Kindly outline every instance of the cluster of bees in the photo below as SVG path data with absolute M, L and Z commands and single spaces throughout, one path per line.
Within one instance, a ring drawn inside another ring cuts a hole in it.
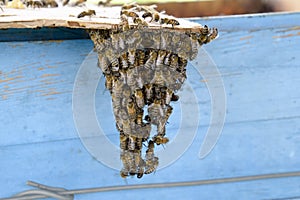
M 149 174 L 155 171 L 159 165 L 159 160 L 154 151 L 155 145 L 165 145 L 169 140 L 166 136 L 166 125 L 173 109 L 171 105 L 171 101 L 176 101 L 180 98 L 176 93 L 182 86 L 187 77 L 186 72 L 187 61 L 194 58 L 197 55 L 198 49 L 201 45 L 209 42 L 217 37 L 217 29 L 210 29 L 206 26 L 202 27 L 197 33 L 193 32 L 179 32 L 172 29 L 151 29 L 147 28 L 149 22 L 171 24 L 173 27 L 180 24 L 177 20 L 162 18 L 158 12 L 151 6 L 146 7 L 135 4 L 132 4 L 123 6 L 120 14 L 121 21 L 119 25 L 109 30 L 89 30 L 90 36 L 94 43 L 94 48 L 98 55 L 98 66 L 102 71 L 105 77 L 105 85 L 112 97 L 112 101 L 113 111 L 116 122 L 116 128 L 120 135 L 121 160 L 124 165 L 119 174 L 124 178 L 137 175 L 139 179 L 145 174 Z M 156 129 L 156 133 L 152 136 L 151 129 Z M 142 147 L 146 147 L 145 153 Z M 151 19 L 146 21 L 147 17 Z M 130 17 L 132 21 L 128 21 Z
M 52 8 L 54 7 L 58 7 L 58 3 L 54 0 L 24 0 L 23 3 L 26 7 L 37 8 L 43 8 L 41 7 L 45 8 L 52 7 Z
M 151 23 L 168 24 L 172 25 L 172 27 L 173 27 L 180 24 L 176 19 L 172 18 L 165 17 L 161 17 L 161 13 L 159 13 L 156 9 L 155 11 L 156 5 L 146 6 L 142 6 L 135 4 L 137 3 L 133 3 L 131 4 L 127 4 L 123 6 L 122 7 L 120 14 L 123 22 L 128 23 L 128 19 L 128 18 L 132 18 L 133 23 L 137 24 L 141 26 L 148 26 L 148 22 Z
M 74 7 L 77 6 L 84 6 L 87 0 L 64 0 L 62 2 L 54 0 L 21 0 L 21 3 L 27 7 L 28 8 L 49 8 L 59 7 L 59 3 L 63 6 L 70 6 Z M 105 1 L 100 0 L 98 3 L 99 6 L 106 6 L 110 5 L 111 0 L 103 0 Z M 92 15 L 94 13 L 90 12 L 93 10 L 89 10 L 89 12 L 87 11 L 82 12 L 81 15 L 82 16 Z M 0 5 L 6 5 L 8 1 L 4 0 L 0 0 Z M 0 6 L 0 8 L 2 11 L 3 9 Z M 95 13 L 94 14 L 95 16 Z

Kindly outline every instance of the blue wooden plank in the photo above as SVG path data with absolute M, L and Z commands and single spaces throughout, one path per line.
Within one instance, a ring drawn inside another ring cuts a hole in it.
M 133 178 L 127 179 L 130 184 L 198 180 L 293 171 L 300 171 L 299 146 L 300 131 L 299 98 L 300 81 L 299 56 L 299 13 L 261 16 L 246 16 L 205 19 L 194 19 L 198 22 L 218 27 L 220 31 L 220 38 L 207 45 L 205 49 L 219 68 L 224 82 L 227 98 L 227 113 L 226 122 L 220 139 L 212 153 L 203 160 L 199 159 L 198 152 L 209 124 L 211 106 L 209 93 L 206 87 L 207 82 L 214 81 L 214 74 L 207 80 L 197 76 L 190 63 L 188 67 L 189 82 L 196 91 L 200 112 L 200 128 L 192 145 L 178 161 L 152 175 L 145 176 L 140 180 Z M 0 116 L 0 156 L 1 160 L 0 171 L 0 197 L 5 197 L 29 188 L 23 184 L 29 179 L 50 185 L 61 186 L 69 189 L 127 184 L 119 177 L 118 172 L 102 165 L 89 154 L 78 138 L 72 115 L 72 94 L 75 77 L 80 65 L 94 46 L 90 40 L 67 40 L 69 41 L 0 42 L 1 52 L 0 57 L 0 110 L 4 112 Z M 300 196 L 299 178 L 285 178 L 276 180 L 265 180 L 184 188 L 160 189 L 125 191 L 86 195 L 77 195 L 76 199 L 96 199 L 103 198 L 130 199 L 138 197 L 142 199 L 152 199 L 160 196 L 169 199 L 199 199 L 199 195 L 204 199 L 267 199 Z M 109 94 L 99 87 L 96 93 L 96 111 L 102 126 L 113 143 L 118 144 L 118 136 L 111 122 L 112 116 L 108 117 L 104 114 L 111 112 Z M 172 140 L 178 128 L 180 119 L 180 104 L 174 104 L 174 113 L 167 130 Z
M 60 27 L 62 28 L 51 28 L 29 29 L 9 29 L 1 30 L 0 33 L 0 42 L 13 41 L 27 41 L 46 40 L 59 40 L 80 39 L 85 39 L 89 38 L 88 34 L 87 34 L 86 30 L 80 29 L 75 29 Z
M 200 133 L 191 148 L 176 162 L 172 165 L 140 180 L 134 178 L 128 179 L 128 184 L 164 182 L 173 182 L 191 180 L 198 180 L 241 176 L 259 174 L 273 173 L 299 170 L 299 160 L 297 156 L 300 149 L 299 144 L 299 138 L 287 138 L 299 124 L 296 119 L 293 126 L 286 134 L 287 124 L 290 120 L 269 122 L 255 122 L 247 124 L 226 125 L 222 137 L 215 150 L 205 160 L 200 160 L 197 155 L 201 140 Z M 37 143 L 32 144 L 1 147 L 0 151 L 2 165 L 0 167 L 2 173 L 1 178 L 1 194 L 7 196 L 29 187 L 24 187 L 24 183 L 29 179 L 53 185 L 65 187 L 69 189 L 76 188 L 83 188 L 99 186 L 122 185 L 126 184 L 119 176 L 117 171 L 104 166 L 90 156 L 81 144 L 79 139 L 69 140 L 64 141 Z M 201 193 L 206 199 L 210 196 L 214 199 L 237 199 L 242 195 L 244 199 L 266 199 L 276 197 L 293 196 L 299 194 L 299 178 L 288 178 L 276 180 L 263 180 L 244 183 L 234 183 L 209 186 L 195 187 L 183 189 L 190 192 L 189 197 L 195 200 Z M 166 189 L 153 189 L 145 195 L 145 190 L 135 190 L 134 194 L 150 199 L 152 193 L 160 194 L 169 198 L 174 197 L 172 193 L 166 194 Z M 109 195 L 131 197 L 132 191 L 118 192 Z M 107 193 L 89 196 L 82 195 L 77 199 L 96 199 Z M 269 130 L 268 135 L 264 130 Z M 283 187 L 282 182 L 287 183 Z

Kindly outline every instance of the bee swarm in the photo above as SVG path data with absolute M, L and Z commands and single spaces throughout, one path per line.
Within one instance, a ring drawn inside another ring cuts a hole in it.
M 155 145 L 166 144 L 169 140 L 166 136 L 166 130 L 165 126 L 173 109 L 170 103 L 179 99 L 176 93 L 181 87 L 186 78 L 186 71 L 187 61 L 195 58 L 201 45 L 209 42 L 217 37 L 217 29 L 210 29 L 206 26 L 202 27 L 198 32 L 181 32 L 170 29 L 163 29 L 155 30 L 147 28 L 148 23 L 145 19 L 151 15 L 151 23 L 171 24 L 172 27 L 180 24 L 176 19 L 172 20 L 160 17 L 158 12 L 152 8 L 139 6 L 134 4 L 123 6 L 121 13 L 121 20 L 120 25 L 111 30 L 89 30 L 90 36 L 94 43 L 98 56 L 98 65 L 101 69 L 106 79 L 105 85 L 110 92 L 112 99 L 113 110 L 116 122 L 116 127 L 120 135 L 121 160 L 123 164 L 120 175 L 124 178 L 130 175 L 136 175 L 140 178 L 145 174 L 149 174 L 155 171 L 159 163 L 158 158 L 154 154 L 154 149 Z M 148 141 L 145 159 L 142 158 L 142 146 Z M 150 133 L 152 127 L 156 127 L 157 133 L 151 137 Z M 128 21 L 132 18 L 133 25 Z

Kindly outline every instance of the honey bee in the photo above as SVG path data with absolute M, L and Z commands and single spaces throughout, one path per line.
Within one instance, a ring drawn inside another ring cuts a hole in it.
M 122 82 L 124 83 L 122 84 L 126 84 L 127 82 L 127 73 L 125 69 L 120 69 L 119 71 L 120 75 L 119 80 Z
M 155 67 L 155 64 L 157 57 L 158 54 L 157 53 L 155 50 L 151 50 L 149 56 L 149 58 L 146 62 L 144 66 L 146 69 L 152 69 L 152 71 Z
M 130 120 L 128 119 L 123 119 L 122 124 L 123 126 L 123 130 L 125 135 L 131 135 L 131 131 Z
M 131 99 L 131 94 L 132 96 L 131 92 L 131 88 L 127 85 L 124 85 L 122 95 L 124 95 L 120 98 L 125 98 L 123 99 L 127 102 L 125 103 L 128 103 L 128 99 L 130 99 L 129 102 L 134 100 Z
M 140 31 L 137 30 L 135 31 L 132 33 L 133 32 L 128 32 L 128 35 L 126 37 L 126 41 L 129 47 L 129 49 L 135 48 L 133 49 L 135 49 L 137 44 L 140 42 L 141 42 L 142 39 Z
M 148 148 L 146 152 L 146 159 L 152 159 L 154 154 L 154 143 L 151 139 L 148 143 Z
M 180 23 L 176 20 L 175 19 L 161 18 L 160 21 L 161 24 L 168 24 L 166 25 L 171 24 L 172 26 L 173 29 L 175 25 L 180 25 Z
M 187 59 L 181 58 L 179 56 L 178 69 L 177 71 L 180 72 L 184 72 L 182 71 L 186 70 L 187 63 Z
M 146 84 L 144 87 L 145 95 L 146 102 L 149 106 L 153 101 L 153 92 L 152 85 L 150 84 Z
M 170 104 L 172 98 L 173 92 L 171 89 L 167 88 L 165 98 L 165 104 L 168 105 Z
M 99 6 L 104 5 L 102 6 L 106 6 L 110 4 L 111 0 L 101 1 L 103 0 L 99 1 L 97 5 Z
M 140 150 L 137 154 L 135 151 L 134 155 L 135 155 L 134 159 L 135 157 L 135 162 L 137 170 L 137 178 L 142 178 L 142 177 L 144 173 L 145 161 L 141 158 L 141 154 Z
M 171 44 L 172 44 L 172 39 L 170 35 L 170 33 L 166 32 L 162 32 L 161 39 L 160 49 L 167 50 L 169 49 Z
M 123 178 L 127 178 L 129 175 L 129 169 L 126 165 L 126 167 L 123 167 L 120 172 L 120 176 Z
M 121 15 L 123 15 L 123 14 L 129 17 L 134 18 L 139 18 L 139 15 L 136 13 L 132 11 L 126 10 L 121 10 Z
M 168 51 L 165 57 L 164 61 L 164 65 L 165 65 L 169 66 L 170 64 L 170 57 L 172 54 L 172 52 L 170 51 Z
M 146 123 L 142 125 L 141 136 L 142 134 L 143 141 L 149 140 L 148 139 L 150 135 L 151 129 L 151 124 L 150 123 Z
M 204 35 L 208 35 L 209 33 L 209 27 L 206 25 L 205 24 L 202 30 L 201 28 L 201 34 Z
M 128 17 L 126 15 L 122 14 L 121 17 L 121 22 L 122 30 L 125 31 L 129 30 L 130 28 L 128 20 Z
M 122 128 L 122 126 L 119 122 L 120 114 L 121 104 L 120 99 L 116 98 L 115 97 L 114 93 L 113 92 L 112 97 L 113 110 L 117 123 L 118 130 Z
M 127 83 L 128 85 L 131 89 L 132 90 L 134 91 L 135 90 L 137 86 L 136 85 L 136 78 L 137 74 L 136 71 L 138 71 L 134 68 L 132 69 L 128 69 L 127 72 Z
M 112 34 L 110 35 L 111 39 L 111 44 L 114 49 L 115 53 L 116 52 L 120 49 L 120 45 L 122 41 L 121 36 L 120 38 L 120 34 Z
M 166 56 L 167 52 L 164 50 L 159 50 L 158 53 L 156 64 L 157 66 L 161 66 L 163 64 L 165 56 Z
M 136 117 L 136 105 L 135 104 L 132 100 L 128 102 L 127 107 L 127 111 L 130 118 L 133 119 Z
M 138 137 L 136 139 L 136 150 L 141 150 L 142 149 L 143 139 L 144 138 Z
M 85 3 L 87 0 L 78 0 L 71 6 L 78 6 Z M 94 13 L 94 15 L 95 15 L 95 14 Z
M 151 18 L 149 22 L 156 21 L 154 22 L 159 22 L 160 18 L 160 17 L 159 13 L 154 11 L 155 12 L 151 11 L 146 11 L 142 16 L 145 20 L 148 16 L 149 17 Z
M 122 130 L 120 133 L 120 148 L 123 150 L 127 150 L 128 138 L 123 132 Z
M 159 163 L 158 158 L 159 157 L 155 157 L 150 161 L 151 160 L 146 161 L 145 170 L 144 174 L 148 174 L 153 173 L 156 169 Z
M 164 137 L 166 132 L 166 128 L 165 126 L 167 122 L 165 119 L 165 118 L 161 120 L 160 120 L 158 125 L 157 126 L 157 132 L 156 136 L 155 136 L 151 139 L 155 139 L 157 135 L 158 136 L 161 138 L 162 138 Z M 161 139 L 158 139 L 158 143 L 160 140 Z M 153 141 L 156 143 L 154 140 Z
M 116 80 L 112 83 L 114 83 L 113 86 L 112 91 L 112 95 L 113 99 L 118 99 L 119 101 L 122 97 L 123 89 L 123 85 L 121 81 L 117 80 Z
M 109 48 L 105 53 L 106 56 L 111 64 L 111 66 L 112 72 L 116 72 L 114 73 L 118 72 L 119 68 L 119 61 L 117 57 L 116 58 L 115 54 L 111 48 Z
M 168 81 L 165 79 L 164 75 L 162 70 L 156 70 L 154 74 L 154 76 L 152 80 L 150 82 L 151 84 L 155 84 L 159 86 L 165 86 Z
M 123 10 L 127 10 L 137 7 L 137 4 L 135 3 L 130 3 L 132 4 L 127 4 L 123 5 L 121 9 Z
M 213 40 L 217 38 L 218 34 L 218 29 L 217 28 L 213 28 L 212 33 L 209 34 L 206 41 L 204 42 L 205 44 L 208 43 Z
M 139 112 L 138 110 L 137 115 L 135 121 L 136 124 L 141 126 L 142 124 L 143 126 L 143 109 L 139 109 Z
M 170 65 L 169 65 L 171 70 L 174 71 L 177 69 L 178 65 L 178 56 L 174 54 L 173 54 L 170 59 Z
M 144 164 L 138 168 L 137 178 L 142 178 L 142 177 L 144 173 Z
M 135 136 L 129 135 L 128 138 L 128 150 L 134 151 L 136 147 L 136 137 Z
M 124 68 L 126 70 L 128 67 L 128 63 L 127 52 L 126 52 L 122 54 L 120 58 L 120 64 L 123 70 Z
M 70 0 L 63 0 L 63 6 L 64 6 L 68 4 Z
M 88 11 L 84 11 L 80 13 L 77 17 L 77 18 L 81 18 L 87 16 L 91 17 L 92 15 L 96 15 L 96 14 L 95 10 L 86 10 Z
M 177 78 L 178 83 L 183 84 L 187 77 L 186 75 L 186 71 L 185 70 L 182 72 L 177 74 L 176 78 Z
M 150 12 L 145 12 L 142 16 L 142 18 L 146 19 L 147 17 L 151 17 L 151 20 L 149 21 L 150 23 L 153 19 L 152 15 L 154 15 Z
M 43 2 L 45 7 L 49 7 L 49 6 L 53 8 L 54 7 L 58 7 L 58 5 L 56 1 L 54 0 L 44 0 Z
M 25 3 L 26 6 L 29 7 L 35 8 L 39 8 L 43 7 L 43 2 L 38 0 L 27 0 Z
M 123 164 L 123 167 L 120 172 L 120 176 L 123 178 L 124 178 L 128 177 L 130 172 L 131 172 L 132 165 L 134 164 L 133 161 L 133 155 L 131 154 L 132 153 L 126 150 L 122 150 L 124 151 L 121 151 L 121 153 L 120 157 Z
M 138 53 L 137 66 L 143 66 L 144 64 L 145 56 L 145 52 L 142 50 L 138 50 L 137 55 Z
M 128 52 L 128 61 L 131 67 L 134 67 L 135 62 L 135 58 L 136 50 L 134 49 L 129 49 Z
M 145 172 L 143 173 L 148 174 L 149 174 L 155 171 L 158 165 L 158 157 L 155 157 L 154 154 L 154 143 L 151 139 L 148 144 L 148 149 L 146 150 L 146 154 L 145 158 L 146 156 L 145 167 Z
M 155 99 L 153 103 L 148 106 L 148 114 L 151 120 L 151 123 L 157 125 L 158 125 L 160 120 L 161 120 L 163 115 L 164 115 L 164 112 L 161 104 L 161 100 L 157 99 Z
M 142 109 L 144 106 L 145 105 L 143 91 L 140 89 L 136 89 L 138 90 L 135 90 L 134 94 L 136 103 L 139 108 Z
M 168 143 L 169 141 L 170 140 L 166 137 L 164 137 L 160 135 L 157 135 L 152 138 L 153 142 L 157 144 L 157 145 L 164 144 Z
M 197 38 L 199 45 L 201 45 L 205 43 L 208 38 L 209 30 L 208 26 L 207 25 L 203 25 L 205 26 L 200 30 L 200 33 Z
M 165 119 L 166 123 L 172 113 L 173 109 L 172 106 L 171 106 L 167 104 L 165 115 Z
M 105 86 L 110 92 L 111 93 L 112 93 L 113 85 L 113 76 L 110 74 L 109 74 L 105 76 Z
M 162 93 L 161 88 L 155 85 L 154 86 L 154 98 L 157 99 L 161 100 L 163 96 L 163 91 Z
M 153 17 L 153 19 L 155 22 L 159 22 L 160 18 L 160 16 L 158 12 L 155 12 L 152 17 Z
M 133 20 L 134 23 L 138 25 L 138 28 L 142 28 L 143 27 L 148 26 L 148 23 L 140 18 L 138 17 L 134 17 Z
M 144 71 L 140 70 L 140 72 L 137 76 L 136 82 L 137 84 L 136 85 L 138 89 L 143 88 L 144 83 L 145 84 L 144 78 L 143 74 L 144 75 L 149 73 L 144 73 Z

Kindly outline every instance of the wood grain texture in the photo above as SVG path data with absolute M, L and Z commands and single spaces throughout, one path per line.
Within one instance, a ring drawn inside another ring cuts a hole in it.
M 172 165 L 142 179 L 128 178 L 128 184 L 153 183 L 209 179 L 285 172 L 300 171 L 300 113 L 300 77 L 299 58 L 300 52 L 299 13 L 287 13 L 289 14 L 254 15 L 217 18 L 199 18 L 191 21 L 220 28 L 220 37 L 204 47 L 220 70 L 224 82 L 227 98 L 227 117 L 221 137 L 213 151 L 203 161 L 198 158 L 199 149 L 209 124 L 211 107 L 210 96 L 205 84 L 214 80 L 214 73 L 207 81 L 196 74 L 190 63 L 188 67 L 188 80 L 197 95 L 200 112 L 200 127 L 191 147 Z M 32 180 L 46 184 L 71 189 L 127 184 L 119 176 L 119 172 L 102 165 L 89 154 L 78 138 L 73 120 L 72 109 L 72 90 L 77 71 L 85 58 L 92 50 L 93 46 L 91 40 L 69 40 L 22 42 L 0 42 L 0 69 L 0 144 L 0 197 L 6 197 L 30 188 L 24 185 L 27 180 Z M 84 195 L 76 195 L 75 199 L 91 200 L 100 198 L 131 199 L 152 199 L 160 197 L 167 199 L 285 199 L 291 198 L 300 199 L 300 177 L 295 177 L 199 186 L 195 187 L 137 190 Z M 109 94 L 100 85 L 96 92 L 96 112 L 101 125 L 113 143 L 118 144 L 118 136 L 112 121 Z M 180 115 L 180 104 L 176 103 L 167 130 L 172 141 L 179 127 Z M 186 132 L 191 127 L 185 126 Z M 190 110 L 191 116 L 194 110 Z

